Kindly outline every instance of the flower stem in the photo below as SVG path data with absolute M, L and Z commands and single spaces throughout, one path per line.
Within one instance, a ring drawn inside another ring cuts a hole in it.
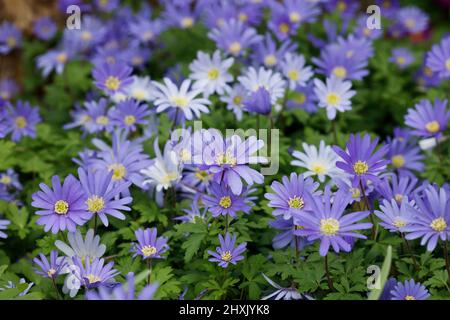
M 448 245 L 446 240 L 444 241 L 443 242 L 443 247 L 444 252 L 445 264 L 448 275 L 448 282 L 450 282 L 450 266 L 448 250 Z
M 334 290 L 333 282 L 329 272 L 328 259 L 328 252 L 324 257 L 324 262 L 326 275 L 329 289 L 332 290 Z
M 175 115 L 171 129 L 171 132 L 174 131 L 174 130 L 176 126 L 178 116 L 179 110 L 179 109 L 177 106 L 175 113 Z
M 373 217 L 373 213 L 370 207 L 368 199 L 366 195 L 365 190 L 362 184 L 362 181 L 360 180 L 359 184 L 361 192 L 362 193 L 366 209 L 370 212 L 369 216 L 372 224 L 372 228 L 371 233 L 372 240 L 375 240 L 376 236 L 375 227 L 375 223 Z
M 337 132 L 336 119 L 333 119 L 331 122 L 332 124 L 333 140 L 335 145 L 339 145 L 338 144 Z
M 150 284 L 151 279 L 152 267 L 152 259 L 147 259 L 147 267 L 149 271 L 148 277 L 147 280 L 147 284 Z
M 409 253 L 413 261 L 414 266 L 416 270 L 416 271 L 420 271 L 420 268 L 417 262 L 416 257 L 415 257 L 411 247 L 408 241 L 405 237 L 405 235 L 402 231 L 401 236 L 405 243 L 407 250 Z
M 61 296 L 59 291 L 55 282 L 55 280 L 52 276 L 52 284 L 56 292 L 57 296 L 59 300 L 63 300 Z
M 98 234 L 97 233 L 97 214 L 94 214 L 94 235 Z

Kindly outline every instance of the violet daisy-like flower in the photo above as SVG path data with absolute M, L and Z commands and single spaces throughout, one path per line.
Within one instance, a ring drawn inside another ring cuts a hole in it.
M 94 2 L 95 6 L 99 11 L 104 12 L 111 12 L 118 8 L 120 3 L 119 2 L 121 1 L 117 0 L 95 0 Z
M 238 195 L 234 194 L 229 187 L 223 184 L 219 184 L 213 181 L 209 187 L 210 195 L 205 195 L 202 199 L 204 204 L 212 214 L 213 217 L 217 217 L 221 215 L 228 215 L 232 218 L 235 218 L 238 211 L 242 211 L 246 213 L 252 208 L 249 206 L 245 197 L 245 189 L 242 195 Z
M 79 182 L 74 176 L 70 175 L 65 179 L 63 185 L 57 175 L 52 177 L 52 189 L 43 183 L 40 184 L 41 191 L 35 192 L 32 196 L 33 201 L 32 206 L 41 210 L 36 211 L 36 214 L 40 216 L 36 223 L 44 226 L 45 233 L 50 230 L 55 234 L 59 231 L 67 230 L 75 233 L 77 225 L 83 225 L 86 221 L 90 219 L 91 214 L 85 210 L 85 194 Z
M 418 184 L 418 179 L 413 176 L 398 176 L 393 174 L 385 177 L 382 180 L 376 187 L 376 191 L 380 194 L 383 199 L 390 201 L 393 199 L 397 201 L 400 204 L 404 198 L 408 199 L 409 201 L 413 200 L 413 194 Z
M 275 220 L 268 223 L 271 227 L 281 232 L 272 239 L 272 247 L 275 249 L 280 249 L 289 246 L 293 248 L 297 248 L 300 250 L 311 243 L 306 238 L 301 236 L 295 235 L 295 230 L 302 228 L 302 226 L 295 224 L 293 217 L 287 220 L 280 216 Z
M 148 104 L 140 104 L 139 102 L 132 99 L 129 99 L 119 103 L 110 113 L 112 122 L 112 124 L 117 126 L 120 128 L 125 129 L 126 132 L 130 131 L 134 131 L 137 129 L 136 125 L 145 125 L 149 123 L 147 117 L 150 116 L 151 112 L 148 108 Z
M 74 256 L 73 260 L 78 269 L 75 273 L 82 286 L 89 290 L 97 287 L 104 286 L 113 285 L 115 282 L 114 277 L 120 273 L 115 269 L 113 269 L 114 265 L 114 262 L 109 262 L 105 266 L 104 259 L 95 258 L 91 260 L 89 257 L 85 257 L 83 261 L 79 256 Z
M 449 192 L 442 188 L 437 188 L 431 185 L 430 185 L 420 194 L 416 194 L 414 198 L 416 204 L 414 221 L 403 229 L 407 232 L 406 239 L 414 239 L 421 238 L 421 245 L 427 244 L 427 250 L 432 252 L 435 248 L 439 239 L 442 241 L 448 241 L 450 238 L 450 206 L 448 194 Z
M 316 191 L 320 183 L 316 183 L 310 178 L 305 179 L 303 175 L 298 175 L 295 173 L 291 173 L 290 178 L 283 176 L 282 183 L 275 181 L 271 184 L 271 189 L 276 193 L 265 193 L 265 198 L 269 200 L 268 206 L 274 209 L 272 213 L 274 216 L 278 216 L 282 215 L 284 219 L 288 220 L 304 211 L 312 210 L 311 209 L 310 197 L 305 196 L 308 194 L 312 195 L 317 193 Z
M 5 172 L 0 173 L 0 185 L 4 185 L 7 189 L 12 190 L 21 190 L 23 189 L 22 185 L 19 180 L 19 175 L 11 168 L 10 168 Z
M 400 69 L 404 69 L 410 65 L 414 62 L 414 58 L 411 52 L 411 51 L 406 48 L 393 48 L 391 52 L 391 56 L 389 59 L 389 61 L 397 65 Z
M 282 41 L 295 34 L 295 32 L 298 26 L 298 23 L 293 23 L 290 18 L 286 11 L 281 6 L 277 6 L 277 2 L 273 2 L 271 14 L 271 17 L 268 23 L 268 27 L 275 35 L 280 41 Z
M 165 4 L 165 10 L 163 14 L 166 23 L 171 26 L 183 29 L 189 29 L 193 27 L 196 22 L 197 18 L 198 12 L 197 8 L 195 6 L 191 7 L 190 1 L 186 1 L 175 3 L 177 2 L 172 3 L 167 1 Z
M 310 66 L 305 66 L 305 59 L 303 55 L 299 55 L 295 54 L 287 53 L 284 57 L 280 67 L 281 67 L 283 74 L 289 81 L 289 86 L 292 91 L 297 85 L 301 86 L 305 86 L 308 81 L 313 75 L 312 70 Z
M 57 27 L 54 21 L 49 17 L 42 17 L 36 20 L 35 20 L 33 25 L 34 27 L 34 32 L 39 39 L 44 40 L 49 40 L 54 37 L 57 31 Z
M 274 292 L 261 298 L 261 300 L 267 300 L 271 299 L 276 300 L 300 300 L 304 299 L 309 300 L 314 300 L 309 295 L 305 294 L 301 294 L 294 286 L 285 288 L 282 287 L 269 278 L 263 273 L 262 274 L 265 279 L 270 285 L 276 289 Z
M 109 226 L 107 215 L 109 215 L 121 220 L 125 220 L 125 216 L 120 210 L 128 211 L 132 210 L 126 205 L 132 202 L 132 197 L 120 198 L 120 194 L 130 186 L 132 182 L 124 182 L 114 186 L 112 182 L 113 171 L 99 170 L 94 172 L 90 170 L 86 171 L 79 167 L 78 173 L 82 188 L 84 189 L 86 197 L 85 206 L 86 204 L 86 210 L 93 215 L 97 215 L 105 226 Z
M 97 291 L 90 291 L 86 292 L 86 299 L 89 300 L 152 300 L 155 293 L 158 288 L 158 284 L 154 284 L 146 285 L 136 297 L 135 286 L 135 278 L 134 273 L 131 272 L 127 274 L 125 283 L 118 285 L 111 289 L 104 287 L 99 287 Z
M 295 51 L 297 48 L 297 44 L 292 42 L 288 38 L 285 42 L 284 40 L 279 47 L 277 45 L 270 33 L 266 33 L 265 36 L 264 41 L 258 42 L 255 46 L 252 56 L 253 59 L 260 64 L 264 64 L 265 68 L 270 68 L 277 67 L 282 60 L 286 53 Z
M 414 221 L 414 216 L 415 212 L 411 204 L 405 199 L 401 200 L 400 203 L 394 199 L 390 200 L 383 200 L 382 204 L 380 204 L 380 210 L 375 210 L 374 212 L 377 217 L 381 220 L 380 225 L 387 230 L 391 232 L 403 232 L 404 228 Z
M 286 13 L 289 17 L 290 22 L 294 24 L 298 24 L 315 22 L 317 18 L 321 11 L 317 1 L 301 0 L 285 0 L 282 4 Z
M 372 223 L 361 223 L 360 221 L 369 216 L 370 211 L 353 212 L 345 215 L 345 210 L 351 199 L 351 195 L 338 193 L 333 196 L 328 185 L 325 189 L 323 196 L 315 196 L 307 195 L 310 202 L 311 211 L 303 211 L 293 219 L 303 227 L 293 232 L 297 235 L 306 236 L 309 241 L 320 240 L 320 246 L 319 252 L 321 256 L 326 256 L 331 246 L 336 253 L 341 251 L 350 252 L 352 245 L 346 237 L 351 239 L 355 238 L 366 239 L 366 236 L 354 231 L 358 230 L 371 229 Z
M 160 19 L 150 20 L 143 17 L 139 17 L 136 21 L 130 22 L 128 26 L 130 34 L 134 37 L 140 40 L 141 43 L 145 44 L 155 42 L 160 33 L 165 29 L 164 23 Z
M 414 176 L 413 172 L 421 172 L 424 167 L 423 159 L 424 161 L 424 156 L 419 148 L 414 141 L 406 140 L 392 139 L 388 140 L 389 150 L 387 156 L 388 159 L 390 159 L 392 167 L 400 175 L 409 175 Z
M 112 64 L 105 62 L 95 66 L 92 73 L 96 86 L 100 89 L 111 95 L 117 92 L 125 93 L 125 88 L 134 82 L 132 76 L 131 78 L 132 69 L 124 63 L 118 62 Z
M 66 63 L 72 58 L 72 54 L 70 50 L 62 49 L 54 49 L 56 50 L 51 50 L 37 57 L 37 67 L 42 70 L 43 77 L 47 77 L 54 69 L 57 74 L 61 74 L 64 70 Z
M 235 115 L 237 120 L 240 121 L 243 115 L 243 105 L 244 99 L 248 93 L 246 89 L 240 84 L 237 84 L 230 88 L 231 89 L 226 90 L 226 94 L 220 97 L 220 101 L 224 102 L 227 106 L 227 110 L 232 110 Z
M 230 263 L 234 265 L 239 261 L 243 260 L 244 256 L 240 255 L 246 250 L 246 242 L 242 243 L 235 247 L 237 235 L 232 236 L 227 232 L 224 238 L 220 233 L 218 237 L 219 237 L 220 247 L 216 247 L 216 252 L 209 250 L 208 249 L 208 253 L 213 257 L 208 260 L 214 262 L 218 262 L 218 265 L 223 268 L 227 268 Z
M 52 250 L 50 253 L 50 257 L 49 261 L 41 252 L 38 257 L 34 258 L 33 261 L 40 269 L 36 269 L 35 272 L 43 277 L 47 277 L 51 279 L 55 279 L 59 275 L 61 271 L 66 265 L 65 257 L 59 258 L 57 250 Z
M 259 114 L 266 115 L 270 114 L 272 110 L 271 97 L 269 92 L 263 87 L 259 87 L 259 88 L 256 92 L 252 92 L 243 102 L 244 109 L 249 112 L 254 112 Z
M 69 129 L 79 126 L 84 130 L 89 133 L 95 133 L 103 131 L 111 132 L 113 129 L 113 127 L 110 115 L 108 111 L 108 100 L 102 97 L 98 102 L 93 100 L 91 101 L 85 101 L 83 109 L 79 109 L 73 112 L 72 111 L 73 122 L 65 125 L 64 128 Z
M 340 156 L 343 161 L 337 161 L 336 166 L 352 176 L 352 183 L 353 187 L 366 186 L 367 182 L 371 181 L 376 184 L 380 183 L 379 173 L 383 171 L 388 163 L 388 161 L 383 159 L 387 152 L 389 147 L 386 145 L 381 146 L 376 152 L 375 149 L 378 143 L 378 137 L 371 141 L 371 137 L 366 133 L 364 136 L 351 134 L 345 150 L 337 146 L 332 147 L 335 152 Z
M 426 66 L 433 72 L 438 74 L 441 79 L 450 78 L 450 35 L 442 39 L 440 43 L 433 45 L 432 49 L 427 53 Z
M 22 36 L 19 30 L 11 23 L 5 20 L 0 26 L 0 54 L 6 55 L 13 50 L 20 47 L 22 42 Z
M 314 81 L 310 81 L 306 86 L 297 86 L 294 90 L 290 91 L 290 96 L 287 101 L 286 105 L 288 109 L 302 109 L 309 113 L 314 113 L 318 111 L 317 102 L 318 101 L 314 90 Z
M 15 107 L 11 106 L 8 107 L 8 131 L 13 133 L 11 137 L 13 141 L 17 141 L 21 140 L 24 136 L 29 136 L 33 138 L 36 136 L 36 130 L 35 125 L 42 121 L 39 115 L 39 111 L 37 107 L 32 107 L 28 101 L 23 102 L 18 100 Z
M 414 130 L 410 131 L 414 135 L 421 137 L 440 137 L 445 129 L 446 129 L 450 118 L 450 111 L 446 109 L 447 104 L 447 100 L 434 99 L 434 105 L 428 100 L 423 99 L 413 108 L 408 109 L 408 112 L 405 117 L 405 124 Z
M 412 34 L 419 33 L 425 31 L 428 27 L 429 18 L 426 13 L 425 13 L 420 9 L 414 6 L 408 6 L 400 9 L 397 13 L 396 18 L 404 30 Z
M 12 79 L 8 78 L 3 78 L 5 79 L 0 80 L 0 98 L 4 100 L 11 100 L 19 92 L 19 88 L 16 82 Z M 2 108 L 1 105 L 0 108 Z
M 5 239 L 9 236 L 7 234 L 2 231 L 2 230 L 6 230 L 10 222 L 9 220 L 1 219 L 0 220 L 0 239 Z
M 404 283 L 398 282 L 394 289 L 390 292 L 391 294 L 391 300 L 427 300 L 430 295 L 428 291 L 424 285 L 417 283 L 412 279 L 404 281 Z
M 170 248 L 167 244 L 167 238 L 162 236 L 157 238 L 157 228 L 148 228 L 146 229 L 140 229 L 134 232 L 138 243 L 134 243 L 131 250 L 134 254 L 133 257 L 140 255 L 144 260 L 149 259 L 164 259 L 165 257 L 161 256 Z

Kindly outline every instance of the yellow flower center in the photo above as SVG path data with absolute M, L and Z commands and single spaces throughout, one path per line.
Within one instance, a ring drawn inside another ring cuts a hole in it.
M 403 199 L 403 195 L 401 194 L 397 194 L 394 196 L 394 200 L 395 199 L 397 203 L 401 203 Z
M 404 57 L 402 57 L 400 56 L 396 58 L 396 60 L 397 64 L 401 65 L 405 64 L 406 60 Z
M 148 245 L 143 247 L 142 247 L 141 251 L 142 253 L 145 257 L 149 257 L 155 255 L 157 251 L 156 247 L 150 246 L 152 245 Z
M 189 28 L 193 26 L 194 22 L 194 20 L 190 17 L 184 17 L 181 21 L 181 26 L 184 28 Z
M 109 171 L 113 171 L 112 180 L 115 181 L 121 180 L 125 177 L 126 173 L 126 169 L 125 166 L 119 163 L 115 163 L 110 165 L 109 165 L 108 169 Z
M 289 18 L 292 23 L 296 23 L 300 22 L 301 18 L 301 15 L 297 12 L 292 12 L 289 14 Z
M 446 60 L 445 65 L 447 70 L 450 71 L 450 58 Z
M 398 218 L 396 218 L 393 223 L 393 225 L 397 228 L 405 227 L 407 224 L 407 222 L 402 219 Z
M 400 168 L 404 166 L 405 162 L 405 158 L 404 156 L 399 154 L 400 155 L 394 155 L 391 159 L 391 161 L 394 167 L 396 168 Z
M 409 20 L 408 18 L 405 22 L 405 26 L 409 29 L 410 29 L 414 28 L 415 24 L 415 20 L 411 18 Z
M 320 231 L 325 235 L 330 236 L 337 235 L 335 234 L 339 231 L 340 225 L 339 221 L 333 218 L 329 218 L 325 219 L 321 219 L 320 224 Z
M 347 70 L 343 67 L 338 66 L 333 69 L 333 73 L 336 77 L 340 78 L 344 78 L 347 74 Z
M 91 284 L 96 283 L 101 281 L 101 278 L 100 277 L 93 274 L 89 274 L 85 277 L 88 279 L 89 284 Z
M 431 77 L 433 75 L 433 71 L 428 67 L 425 67 L 424 70 L 425 75 L 429 77 Z M 448 60 L 449 62 L 450 60 L 450 59 Z M 450 67 L 450 64 L 449 65 Z
M 151 31 L 149 30 L 145 32 L 144 33 L 142 36 L 142 38 L 145 40 L 143 41 L 148 41 L 153 39 L 154 37 L 154 33 Z
M 326 97 L 326 103 L 329 105 L 334 106 L 339 104 L 341 99 L 339 95 L 333 92 L 330 92 Z
M 0 183 L 7 185 L 9 185 L 11 182 L 12 181 L 10 176 L 6 175 L 3 175 L 0 179 Z
M 369 167 L 367 163 L 363 161 L 359 160 L 353 165 L 354 172 L 358 175 L 361 175 L 365 173 L 369 170 Z
M 267 66 L 272 66 L 276 65 L 277 61 L 277 59 L 275 55 L 271 54 L 269 55 L 267 55 L 264 60 L 264 64 Z
M 216 164 L 220 166 L 224 165 L 228 165 L 232 167 L 236 165 L 237 163 L 237 159 L 229 152 L 224 153 L 220 153 L 216 156 L 215 161 Z
M 232 203 L 231 198 L 228 196 L 224 196 L 223 198 L 222 196 L 219 202 L 219 205 L 224 208 L 225 208 L 225 209 L 230 207 Z
M 61 53 L 56 56 L 56 60 L 60 63 L 65 63 L 67 60 L 67 55 L 65 53 Z
M 97 213 L 101 211 L 105 206 L 105 202 L 103 198 L 96 195 L 93 195 L 87 199 L 86 203 L 88 207 L 88 211 L 89 211 L 92 213 Z
M 350 188 L 350 192 L 351 192 L 353 200 L 354 199 L 359 198 L 361 195 L 361 190 L 358 188 Z
M 232 256 L 230 251 L 224 251 L 226 252 L 222 252 L 221 257 L 222 260 L 226 262 L 230 262 L 232 260 Z
M 238 17 L 239 20 L 243 22 L 246 22 L 248 19 L 248 15 L 244 13 L 240 13 Z
M 195 177 L 201 181 L 202 181 L 206 180 L 209 176 L 208 172 L 206 171 L 197 169 L 195 173 Z
M 289 28 L 290 29 L 288 24 L 286 23 L 281 23 L 279 26 L 279 30 L 280 32 L 285 34 L 289 32 Z
M 145 99 L 146 94 L 145 91 L 141 90 L 134 90 L 133 92 L 133 96 L 135 99 L 140 101 Z
M 112 91 L 117 91 L 120 86 L 120 81 L 117 77 L 113 76 L 110 76 L 106 79 L 105 84 L 106 88 Z
M 406 297 L 405 295 L 405 300 L 416 300 L 416 298 L 414 296 L 408 295 Z
M 19 116 L 15 118 L 15 124 L 17 128 L 21 129 L 26 127 L 27 123 L 27 122 L 26 118 L 22 116 Z
M 191 152 L 186 149 L 182 149 L 180 153 L 180 158 L 182 162 L 186 162 L 190 160 L 191 158 Z
M 426 127 L 427 131 L 431 133 L 437 133 L 440 129 L 440 125 L 438 121 L 430 121 L 432 122 L 428 122 L 425 127 Z
M 109 118 L 105 116 L 98 116 L 96 119 L 96 123 L 100 125 L 107 125 L 109 122 Z
M 92 33 L 88 31 L 83 31 L 85 32 L 82 32 L 81 36 L 82 40 L 86 41 L 90 41 L 92 38 Z
M 161 180 L 163 184 L 168 184 L 177 179 L 178 175 L 178 173 L 176 172 L 169 172 L 163 176 Z
M 317 174 L 324 174 L 326 171 L 326 169 L 323 165 L 319 164 L 314 164 L 311 169 L 312 169 L 313 172 Z
M 5 91 L 0 91 L 0 97 L 1 97 L 5 100 L 9 100 L 10 96 L 9 92 Z
M 7 45 L 11 48 L 15 47 L 17 43 L 17 40 L 13 37 L 8 37 L 6 43 L 7 41 Z
M 300 230 L 305 229 L 305 227 L 300 225 L 295 225 L 294 228 L 296 230 Z
M 289 207 L 292 208 L 299 209 L 303 208 L 304 204 L 304 201 L 302 197 L 294 196 L 293 198 L 289 198 L 288 203 Z
M 172 96 L 170 100 L 174 106 L 182 108 L 188 107 L 187 106 L 189 102 L 187 98 L 180 96 Z
M 447 224 L 445 220 L 441 217 L 440 218 L 434 219 L 431 223 L 430 225 L 432 229 L 438 232 L 441 232 L 446 230 L 447 228 Z
M 132 115 L 127 115 L 126 117 L 125 115 L 124 122 L 127 126 L 131 126 L 136 122 L 136 118 Z
M 300 93 L 295 96 L 294 101 L 299 104 L 304 104 L 306 101 L 306 95 L 302 93 Z
M 367 28 L 364 28 L 363 32 L 365 36 L 369 36 L 371 34 L 371 30 Z
M 339 1 L 337 5 L 337 9 L 342 12 L 346 10 L 347 6 L 347 4 L 343 1 Z
M 56 270 L 52 268 L 50 268 L 47 273 L 48 277 L 52 278 L 55 274 L 56 272 Z
M 235 55 L 236 55 L 241 51 L 242 47 L 240 43 L 236 41 L 231 43 L 228 49 L 229 49 L 229 52 Z
M 62 215 L 68 214 L 67 213 L 69 209 L 69 205 L 66 201 L 62 200 L 59 200 L 55 202 L 54 206 L 54 210 L 57 214 Z
M 240 105 L 242 101 L 242 97 L 238 95 L 236 95 L 233 99 L 233 103 L 236 105 Z
M 290 70 L 287 74 L 289 79 L 294 80 L 292 81 L 297 81 L 299 78 L 299 72 L 296 70 Z
M 143 58 L 140 56 L 136 56 L 132 58 L 132 64 L 135 65 L 141 65 L 143 62 Z
M 208 78 L 211 80 L 216 80 L 219 76 L 220 73 L 218 69 L 217 68 L 213 68 L 208 71 Z

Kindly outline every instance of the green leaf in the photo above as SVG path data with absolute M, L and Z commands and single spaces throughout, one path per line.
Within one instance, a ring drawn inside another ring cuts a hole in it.
M 380 289 L 372 289 L 372 290 L 369 295 L 368 300 L 378 300 L 381 295 L 390 272 L 392 256 L 392 247 L 388 245 L 386 252 L 386 256 L 383 263 L 380 275 Z

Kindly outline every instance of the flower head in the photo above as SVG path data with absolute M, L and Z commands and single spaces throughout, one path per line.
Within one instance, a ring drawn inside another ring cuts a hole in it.
M 22 42 L 22 36 L 19 30 L 11 23 L 5 20 L 0 26 L 0 54 L 4 55 L 7 54 L 13 50 L 20 47 Z
M 260 87 L 256 92 L 252 92 L 243 102 L 244 108 L 246 111 L 253 112 L 260 114 L 267 115 L 271 113 L 272 109 L 271 99 L 270 94 L 264 87 Z
M 140 104 L 139 102 L 132 99 L 129 99 L 124 101 L 117 104 L 115 108 L 110 112 L 111 116 L 112 124 L 117 126 L 122 129 L 126 131 L 134 131 L 137 129 L 137 125 L 146 125 L 150 122 L 146 119 L 151 113 L 147 104 Z
M 281 63 L 281 69 L 284 75 L 288 80 L 290 89 L 295 89 L 297 85 L 301 86 L 305 86 L 308 81 L 313 75 L 312 68 L 309 66 L 305 66 L 305 59 L 303 55 L 299 55 L 291 53 L 286 53 L 282 62 Z
M 437 137 L 441 136 L 443 131 L 446 129 L 448 120 L 450 119 L 450 111 L 446 110 L 447 100 L 434 99 L 434 105 L 428 100 L 425 99 L 416 104 L 414 109 L 410 108 L 405 118 L 405 124 L 413 129 L 411 132 L 414 135 L 421 137 Z
M 163 237 L 157 237 L 157 228 L 148 228 L 146 229 L 140 229 L 135 232 L 136 240 L 137 238 L 138 243 L 134 243 L 132 248 L 132 252 L 134 252 L 134 257 L 141 255 L 143 260 L 150 259 L 163 259 L 162 254 L 166 252 L 169 248 L 167 244 L 167 238 Z
M 327 112 L 328 119 L 332 120 L 336 118 L 337 111 L 343 112 L 351 109 L 351 103 L 350 99 L 356 94 L 356 91 L 350 90 L 352 86 L 351 81 L 343 81 L 333 75 L 331 78 L 327 78 L 325 83 L 318 79 L 314 79 L 314 84 L 315 86 L 314 91 L 319 101 L 319 107 L 326 108 Z
M 249 92 L 254 93 L 258 91 L 262 86 L 270 95 L 272 105 L 275 104 L 277 100 L 283 97 L 285 90 L 285 82 L 279 73 L 272 70 L 268 70 L 262 67 L 258 68 L 258 72 L 255 68 L 251 67 L 243 73 L 240 77 L 239 75 L 238 80 Z
M 39 39 L 44 40 L 49 40 L 55 36 L 57 29 L 57 27 L 54 21 L 49 17 L 42 17 L 34 21 L 33 28 L 34 26 L 34 32 Z
M 213 257 L 208 260 L 212 262 L 217 262 L 219 266 L 223 268 L 227 268 L 230 263 L 236 265 L 237 262 L 244 259 L 244 256 L 240 255 L 246 250 L 246 242 L 242 243 L 235 247 L 236 241 L 236 235 L 231 236 L 227 231 L 225 238 L 219 233 L 219 237 L 220 247 L 217 247 L 215 252 L 208 250 L 208 254 L 209 254 Z
M 65 266 L 66 262 L 65 261 L 65 257 L 59 258 L 56 250 L 52 250 L 50 253 L 50 261 L 40 252 L 39 257 L 34 258 L 33 261 L 40 269 L 36 269 L 35 272 L 40 275 L 48 278 L 55 279 L 59 275 L 61 271 Z
M 425 31 L 428 27 L 429 18 L 428 18 L 427 14 L 418 8 L 414 6 L 407 6 L 400 9 L 397 13 L 396 17 L 402 28 L 407 32 L 412 34 L 419 33 Z
M 433 73 L 437 73 L 441 79 L 445 79 L 450 78 L 450 35 L 442 39 L 440 43 L 433 45 L 432 49 L 427 53 L 426 65 Z
M 404 281 L 404 283 L 398 282 L 394 289 L 391 292 L 391 300 L 426 300 L 430 296 L 428 291 L 425 286 L 419 283 L 414 283 L 416 282 L 412 279 Z
M 228 215 L 232 218 L 236 217 L 236 212 L 241 211 L 247 213 L 251 208 L 248 204 L 247 200 L 245 197 L 245 190 L 241 195 L 237 195 L 233 193 L 229 187 L 223 184 L 219 184 L 213 181 L 209 188 L 211 195 L 207 195 L 202 198 L 204 204 L 212 214 L 213 217 L 216 217 L 220 215 Z
M 381 219 L 380 225 L 391 232 L 403 232 L 404 228 L 408 225 L 413 221 L 414 211 L 411 204 L 405 198 L 399 203 L 394 199 L 391 200 L 383 200 L 383 202 L 380 206 L 380 211 L 376 210 L 374 212 L 377 217 Z
M 414 62 L 414 58 L 411 52 L 406 48 L 401 48 L 403 47 L 399 48 L 396 48 L 392 49 L 391 54 L 392 54 L 390 58 L 389 57 L 389 61 L 397 65 L 400 69 L 404 69 L 410 65 Z
M 92 73 L 96 86 L 108 94 L 111 95 L 115 93 L 120 92 L 124 93 L 126 87 L 133 83 L 133 78 L 131 77 L 132 69 L 128 66 L 121 62 L 111 63 L 104 62 L 95 66 Z
M 8 221 L 10 220 L 0 219 L 0 237 L 1 239 L 5 239 L 9 236 L 7 234 L 2 231 L 2 230 L 6 230 L 11 221 Z
M 8 127 L 8 131 L 13 132 L 11 137 L 13 141 L 19 141 L 22 137 L 29 136 L 33 138 L 36 136 L 36 130 L 35 125 L 42 121 L 39 115 L 39 111 L 37 107 L 33 107 L 27 102 L 23 102 L 18 100 L 15 107 L 11 106 L 8 109 Z
M 102 286 L 111 285 L 115 283 L 114 277 L 120 273 L 114 269 L 113 270 L 114 262 L 110 262 L 105 265 L 104 263 L 104 259 L 95 258 L 91 261 L 90 257 L 86 257 L 83 261 L 80 257 L 75 256 L 73 260 L 78 269 L 76 273 L 82 286 L 86 287 L 87 289 L 91 289 L 96 288 Z

